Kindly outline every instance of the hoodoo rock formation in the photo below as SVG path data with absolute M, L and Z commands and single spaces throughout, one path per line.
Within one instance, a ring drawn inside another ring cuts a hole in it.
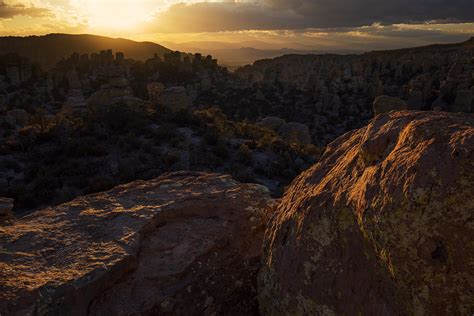
M 115 315 L 158 314 L 169 313 L 186 315 L 220 313 L 245 315 L 257 312 L 256 274 L 258 269 L 267 206 L 273 204 L 265 187 L 238 183 L 227 176 L 189 172 L 165 175 L 152 181 L 139 181 L 117 187 L 111 191 L 82 197 L 63 205 L 44 209 L 5 225 L 0 224 L 0 315 L 82 315 L 86 314 Z
M 268 227 L 264 241 L 264 265 L 259 275 L 259 301 L 262 314 L 270 315 L 472 315 L 474 311 L 474 242 L 474 116 L 470 114 L 454 114 L 439 112 L 411 112 L 401 111 L 377 116 L 367 127 L 345 134 L 330 145 L 319 163 L 298 177 L 292 184 Z

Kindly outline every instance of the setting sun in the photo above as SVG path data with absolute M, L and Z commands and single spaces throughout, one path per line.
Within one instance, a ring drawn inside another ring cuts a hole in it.
M 72 3 L 82 12 L 89 23 L 90 27 L 107 30 L 122 30 L 136 27 L 150 17 L 151 13 L 153 12 L 147 5 L 147 1 L 119 0 L 104 0 L 100 1 L 92 0 L 77 0 Z

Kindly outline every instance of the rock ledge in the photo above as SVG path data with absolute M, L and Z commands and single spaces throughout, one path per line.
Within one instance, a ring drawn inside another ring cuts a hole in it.
M 257 311 L 256 279 L 267 207 L 272 202 L 266 188 L 256 185 L 238 183 L 228 176 L 200 173 L 177 173 L 166 175 L 151 181 L 137 181 L 103 193 L 86 196 L 56 207 L 47 208 L 15 221 L 10 225 L 0 226 L 0 314 L 11 315 L 57 314 L 64 315 L 104 314 L 117 315 L 144 313 L 210 314 L 225 311 L 232 314 L 251 314 Z

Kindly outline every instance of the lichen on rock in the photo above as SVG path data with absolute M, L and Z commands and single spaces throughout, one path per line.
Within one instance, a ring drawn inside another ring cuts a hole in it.
M 259 277 L 261 313 L 269 315 L 305 314 L 328 315 L 380 315 L 384 314 L 425 315 L 468 315 L 474 313 L 474 298 L 472 291 L 474 280 L 474 226 L 472 220 L 474 205 L 474 116 L 469 114 L 453 114 L 437 112 L 412 112 L 400 111 L 377 116 L 367 127 L 345 134 L 330 145 L 319 163 L 298 177 L 289 188 L 268 227 L 264 241 L 264 261 Z

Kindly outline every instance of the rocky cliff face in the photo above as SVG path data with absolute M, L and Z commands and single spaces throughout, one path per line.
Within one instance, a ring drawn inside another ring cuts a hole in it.
M 331 144 L 320 162 L 297 178 L 287 192 L 267 230 L 264 245 L 264 265 L 259 276 L 261 312 L 268 315 L 355 315 L 471 315 L 474 311 L 474 297 L 472 293 L 474 281 L 474 227 L 472 219 L 474 207 L 474 116 L 469 114 L 451 114 L 439 112 L 395 112 L 378 116 L 366 127 L 346 134 Z
M 266 188 L 257 185 L 239 184 L 227 176 L 199 173 L 174 173 L 146 182 L 140 181 L 121 186 L 107 192 L 83 197 L 57 207 L 45 209 L 0 227 L 0 315 L 97 315 L 164 314 L 209 314 L 226 312 L 232 314 L 252 314 L 257 312 L 256 279 L 267 207 L 271 202 Z

